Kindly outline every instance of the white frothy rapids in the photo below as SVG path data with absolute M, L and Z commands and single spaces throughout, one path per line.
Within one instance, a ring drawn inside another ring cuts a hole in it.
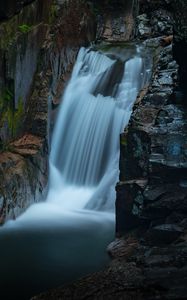
M 81 48 L 78 55 L 76 63 L 74 67 L 71 79 L 66 89 L 59 112 L 53 135 L 50 158 L 50 169 L 49 190 L 46 202 L 33 205 L 13 223 L 21 224 L 27 222 L 33 222 L 44 220 L 54 222 L 63 218 L 63 214 L 70 215 L 74 213 L 86 216 L 84 212 L 89 212 L 87 218 L 94 217 L 96 222 L 100 222 L 100 215 L 113 222 L 114 218 L 115 188 L 119 173 L 119 137 L 120 133 L 128 124 L 134 102 L 140 89 L 145 83 L 142 77 L 143 65 L 143 60 L 138 54 L 128 60 L 124 64 L 120 80 L 111 89 L 111 94 L 116 96 L 105 96 L 104 93 L 97 93 L 97 85 L 110 86 L 110 77 L 114 68 L 116 68 L 117 60 L 97 51 Z

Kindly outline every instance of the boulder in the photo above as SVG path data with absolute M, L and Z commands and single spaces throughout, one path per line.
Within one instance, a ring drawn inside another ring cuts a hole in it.
M 163 224 L 151 228 L 148 232 L 146 238 L 147 242 L 152 245 L 166 245 L 172 243 L 178 239 L 179 237 L 183 232 L 182 228 L 174 224 Z

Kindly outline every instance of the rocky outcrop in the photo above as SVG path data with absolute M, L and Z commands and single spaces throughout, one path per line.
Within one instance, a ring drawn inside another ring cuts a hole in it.
M 175 13 L 174 16 L 175 20 L 174 31 L 174 45 L 173 50 L 174 56 L 179 65 L 180 84 L 186 96 L 187 92 L 186 80 L 187 74 L 187 54 L 186 56 L 187 50 L 187 21 L 186 17 L 187 13 L 187 5 L 186 1 L 185 1 L 179 0 L 181 1 L 174 1 L 174 9 Z
M 175 58 L 179 65 L 179 69 L 180 83 L 183 90 L 186 94 L 186 86 L 185 82 L 186 74 L 186 66 L 187 64 L 186 59 L 187 45 L 186 47 L 187 33 L 187 23 L 186 19 L 187 9 L 187 5 L 186 1 L 182 0 L 163 0 L 165 1 L 157 0 L 150 1 L 148 0 L 140 0 L 140 11 L 143 15 L 140 15 L 141 22 L 139 22 L 139 27 L 138 29 L 142 36 L 148 36 L 153 30 L 157 35 L 158 31 L 163 34 L 169 34 L 168 30 L 170 26 L 170 28 L 174 33 L 174 38 L 173 53 Z M 157 15 L 160 10 L 160 17 L 155 19 L 155 12 Z M 175 21 L 172 27 L 171 20 L 172 15 Z M 155 26 L 159 30 L 155 30 Z
M 130 40 L 134 38 L 135 30 L 135 23 L 134 21 L 137 15 L 138 7 L 138 1 L 133 1 L 130 0 L 126 1 L 110 1 L 110 3 L 103 1 L 94 1 L 94 8 L 96 12 L 97 16 L 97 33 L 96 37 L 97 41 L 116 42 L 122 42 Z
M 46 158 L 47 154 L 47 146 L 42 138 L 28 134 L 23 136 L 19 139 L 9 144 L 9 149 L 0 155 L 0 221 L 0 225 L 9 219 L 15 219 L 21 213 L 31 204 L 39 200 L 47 182 L 47 178 L 48 166 Z
M 187 157 L 186 153 L 187 127 L 187 116 L 184 93 L 182 82 L 185 74 L 183 70 L 186 61 L 177 60 L 179 67 L 173 57 L 173 47 L 167 43 L 173 41 L 169 36 L 172 31 L 164 25 L 166 31 L 163 33 L 169 37 L 154 38 L 143 42 L 154 47 L 156 52 L 153 78 L 146 94 L 138 98 L 127 131 L 121 135 L 120 181 L 117 186 L 116 215 L 117 221 L 116 228 L 118 236 L 129 236 L 129 232 L 137 238 L 138 246 L 134 254 L 129 256 L 127 260 L 135 263 L 136 267 L 141 268 L 144 288 L 152 292 L 149 296 L 143 293 L 143 299 L 186 299 L 186 277 L 187 271 L 186 250 L 187 242 L 186 238 L 187 198 Z M 148 36 L 156 37 L 160 32 L 150 25 L 153 19 L 146 20 L 145 26 L 149 25 L 151 29 Z M 145 39 L 146 35 L 139 31 L 139 36 Z M 176 47 L 175 42 L 176 38 L 174 30 L 174 54 Z M 183 19 L 177 19 L 179 23 L 184 23 Z M 118 257 L 122 251 L 117 245 L 119 251 Z M 139 17 L 140 22 L 144 19 Z
M 121 182 L 117 188 L 117 204 L 122 202 L 124 207 L 127 209 L 126 202 L 131 204 L 129 211 L 133 218 L 135 216 L 142 222 L 162 223 L 173 211 L 184 211 L 186 187 L 185 189 L 186 175 L 186 132 L 184 129 L 186 126 L 186 113 L 176 90 L 177 81 L 177 67 L 176 62 L 172 60 L 172 46 L 168 45 L 160 53 L 155 75 L 147 93 L 135 107 L 128 130 L 129 131 L 121 135 L 121 154 L 120 167 L 121 171 L 120 178 Z M 129 223 L 117 217 L 118 221 L 124 223 L 129 227 Z M 123 197 L 127 189 L 129 197 Z M 138 223 L 134 223 L 131 228 L 136 227 Z M 181 193 L 181 203 L 178 198 Z M 126 141 L 125 145 L 122 140 Z
M 151 44 L 154 45 L 157 52 L 156 66 L 151 84 L 145 96 L 139 98 L 133 112 L 128 131 L 121 135 L 120 182 L 117 186 L 117 214 L 119 213 L 117 228 L 117 232 L 123 231 L 137 227 L 137 222 L 153 227 L 161 226 L 169 221 L 170 225 L 174 211 L 182 219 L 186 212 L 185 201 L 187 194 L 186 176 L 187 172 L 186 139 L 187 114 L 184 104 L 184 98 L 178 82 L 178 64 L 173 60 L 172 49 L 172 45 L 168 45 L 164 43 L 165 48 L 160 48 L 158 38 L 151 40 Z M 124 214 L 121 218 L 122 213 L 118 205 L 124 207 Z M 125 221 L 126 215 L 131 219 L 131 224 Z M 163 41 L 167 42 L 167 39 L 161 38 L 160 45 L 163 45 Z M 176 222 L 172 225 L 181 225 Z M 148 45 L 150 41 L 144 41 Z M 172 33 L 169 30 L 168 34 Z

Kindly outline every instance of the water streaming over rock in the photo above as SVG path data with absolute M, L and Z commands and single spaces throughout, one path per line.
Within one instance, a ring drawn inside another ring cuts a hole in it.
M 1 265 L 0 288 L 7 293 L 13 291 L 21 299 L 27 299 L 33 294 L 73 280 L 90 272 L 96 271 L 107 263 L 108 259 L 105 250 L 107 245 L 114 237 L 114 219 L 115 185 L 118 179 L 119 147 L 119 134 L 127 124 L 131 115 L 132 107 L 138 92 L 147 82 L 150 76 L 150 65 L 145 64 L 145 58 L 138 47 L 125 51 L 115 47 L 105 53 L 83 48 L 79 52 L 72 76 L 63 97 L 56 124 L 51 145 L 49 190 L 46 201 L 31 206 L 17 220 L 7 222 L 0 232 L 0 249 Z
M 105 52 L 82 48 L 80 50 L 73 71 L 72 76 L 64 94 L 55 126 L 51 145 L 49 189 L 46 201 L 42 203 L 32 206 L 13 223 L 18 225 L 23 222 L 35 222 L 36 218 L 41 219 L 55 219 L 55 212 L 60 210 L 62 214 L 68 211 L 76 211 L 80 213 L 90 210 L 98 213 L 102 213 L 106 216 L 113 219 L 115 199 L 115 185 L 118 179 L 119 145 L 119 135 L 128 124 L 134 102 L 140 89 L 148 82 L 150 75 L 150 60 L 145 64 L 146 58 L 142 55 L 142 51 L 141 47 L 135 47 L 132 49 L 123 50 L 114 47 L 109 51 Z M 8 221 L 8 225 L 12 223 Z
M 126 62 L 121 62 L 117 57 L 94 51 L 88 49 L 82 48 L 79 53 L 73 72 L 72 76 L 63 98 L 63 102 L 60 109 L 52 141 L 52 147 L 50 159 L 51 168 L 50 179 L 50 192 L 48 197 L 48 201 L 54 201 L 54 191 L 58 191 L 58 199 L 61 206 L 68 207 L 73 209 L 86 207 L 87 208 L 109 211 L 113 210 L 115 199 L 115 190 L 114 186 L 117 180 L 118 172 L 119 148 L 119 134 L 127 124 L 129 120 L 133 104 L 140 89 L 145 83 L 145 78 L 142 78 L 143 64 L 143 59 L 138 55 L 128 59 Z M 106 96 L 108 88 L 110 91 L 110 95 Z

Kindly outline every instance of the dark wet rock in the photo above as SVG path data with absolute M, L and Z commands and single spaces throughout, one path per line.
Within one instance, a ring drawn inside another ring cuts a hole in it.
M 157 38 L 149 38 L 143 41 L 143 45 L 148 46 L 146 47 L 150 47 L 156 49 L 160 47 L 161 43 L 161 38 L 159 37 L 155 37 Z
M 118 199 L 116 203 L 116 231 L 118 235 L 118 232 L 122 231 L 124 232 L 137 227 L 139 223 L 138 217 L 136 215 L 136 211 L 137 211 L 140 204 L 135 204 L 133 200 L 136 196 L 137 198 L 140 192 L 141 195 L 141 189 L 137 183 L 135 182 L 126 182 L 125 184 L 121 183 L 116 186 L 116 190 L 118 197 Z M 133 188 L 133 194 L 132 191 L 132 186 Z M 134 214 L 131 212 L 134 211 Z
M 150 143 L 148 134 L 144 131 L 140 129 L 136 130 L 132 129 L 131 134 L 125 134 L 127 133 L 121 135 L 121 140 L 120 147 L 121 145 L 120 167 L 120 179 L 121 181 L 134 179 L 140 178 L 147 178 L 146 177 L 148 173 L 148 167 L 147 160 L 149 155 L 150 149 Z M 123 174 L 124 174 L 123 170 L 128 170 L 127 173 L 128 175 L 124 177 Z M 128 160 L 126 158 L 127 156 L 132 158 Z
M 34 0 L 15 0 L 17 1 L 11 0 L 3 0 L 1 1 L 0 16 L 0 21 L 4 20 L 5 19 L 9 18 L 15 14 L 19 13 L 19 12 L 25 5 L 30 4 L 30 3 L 36 1 Z
M 140 221 L 145 220 L 151 224 L 152 228 L 166 223 L 166 220 L 172 220 L 172 216 L 174 211 L 181 216 L 186 212 L 186 188 L 187 164 L 186 147 L 187 117 L 185 108 L 182 104 L 184 97 L 178 88 L 178 64 L 173 60 L 172 45 L 166 43 L 162 44 L 163 38 L 150 38 L 144 42 L 149 44 L 156 49 L 155 63 L 155 72 L 147 92 L 140 100 L 138 97 L 130 122 L 128 131 L 121 135 L 120 170 L 120 181 L 123 181 L 123 193 L 117 194 L 116 208 L 118 212 L 118 195 L 120 195 L 120 206 L 123 207 L 123 198 L 122 194 L 128 191 L 128 195 L 133 195 L 130 199 L 131 207 L 131 212 L 128 210 L 128 220 L 135 215 Z M 139 16 L 139 21 L 150 22 L 156 22 L 154 18 L 149 19 L 151 15 L 162 19 L 165 23 L 168 19 L 168 27 L 172 26 L 173 19 L 170 13 L 163 10 L 154 10 L 154 12 L 148 11 L 147 15 Z M 147 184 L 137 192 L 137 188 L 129 184 L 129 180 L 134 181 L 138 179 L 142 179 L 147 180 Z M 170 29 L 166 26 L 165 30 L 170 44 L 172 40 Z M 158 29 L 154 29 L 151 35 L 158 34 L 163 34 Z M 123 232 L 125 226 L 121 221 L 124 219 L 121 213 L 120 218 Z M 175 221 L 173 225 L 180 226 L 180 222 Z M 118 223 L 117 232 L 120 233 L 120 227 Z
M 147 10 L 147 14 L 145 12 L 137 17 L 137 37 L 142 39 L 165 36 L 166 35 L 172 35 L 173 31 L 173 24 L 174 22 L 172 14 L 167 10 L 157 7 L 160 9 L 151 10 Z
M 148 0 L 140 0 L 139 2 L 140 8 L 140 12 L 143 13 L 152 13 L 152 12 L 162 8 L 163 9 L 167 9 L 168 11 L 171 7 L 171 3 L 172 5 L 173 0 L 156 0 L 152 1 Z
M 187 220 L 186 216 L 182 215 L 180 222 L 181 220 L 180 225 L 183 229 L 187 230 Z
M 173 51 L 174 57 L 179 65 L 179 74 L 180 84 L 186 95 L 187 93 L 186 77 L 187 75 L 187 54 L 186 56 L 187 50 L 187 17 L 186 19 L 187 11 L 187 3 L 185 0 L 181 0 L 177 1 L 175 0 L 173 4 L 174 10 L 174 17 L 175 21 L 174 26 L 174 42 Z
M 187 249 L 186 245 L 187 237 L 186 231 L 187 225 L 187 157 L 186 153 L 187 129 L 187 116 L 184 104 L 185 98 L 185 93 L 179 86 L 178 69 L 182 75 L 181 65 L 186 66 L 185 60 L 173 60 L 172 38 L 171 33 L 172 17 L 169 13 L 163 16 L 163 23 L 159 24 L 159 10 L 153 12 L 147 11 L 147 18 L 152 25 L 152 36 L 165 32 L 168 37 L 154 38 L 147 39 L 144 43 L 155 48 L 157 56 L 154 76 L 146 94 L 140 100 L 138 97 L 130 122 L 128 130 L 122 135 L 121 142 L 120 178 L 123 182 L 124 196 L 127 190 L 132 208 L 128 212 L 128 220 L 135 215 L 137 219 L 137 228 L 131 227 L 138 237 L 139 245 L 129 257 L 129 261 L 136 262 L 137 266 L 141 268 L 145 277 L 145 286 L 154 288 L 157 292 L 157 296 L 153 294 L 149 299 L 185 299 L 187 290 L 186 286 L 187 272 Z M 116 233 L 127 235 L 125 219 L 121 213 Z M 133 182 L 142 177 L 146 184 L 139 187 L 129 184 L 129 179 Z M 126 200 L 119 193 L 121 208 Z M 168 28 L 165 23 L 167 15 L 171 17 Z M 138 141 L 133 134 L 141 130 Z M 118 192 L 117 194 L 116 206 L 118 214 Z M 158 19 L 149 18 L 155 14 Z M 118 249 L 123 254 L 123 247 Z M 137 232 L 142 228 L 141 234 Z M 181 22 L 185 23 L 183 18 Z M 138 149 L 140 153 L 137 155 Z
M 151 13 L 151 18 L 150 23 L 153 30 L 156 35 L 168 35 L 173 33 L 173 20 L 172 16 L 167 10 L 159 9 L 160 10 L 153 11 L 152 15 Z
M 157 185 L 150 187 L 152 186 L 147 186 L 143 194 L 147 202 L 153 202 L 159 200 L 160 197 L 166 194 L 167 190 L 167 186 L 166 186 L 162 184 L 161 186 Z M 169 188 L 170 190 L 170 187 Z
M 187 289 L 185 283 L 187 278 L 186 276 L 187 272 L 187 268 L 185 267 L 180 269 L 171 267 L 163 269 L 164 268 L 147 269 L 145 273 L 146 278 L 148 278 L 149 285 L 150 284 L 152 284 L 158 287 L 160 287 L 158 288 L 164 292 L 161 293 L 165 296 L 161 296 L 160 300 L 161 299 L 185 299 L 186 297 L 186 293 Z M 167 276 L 165 275 L 168 274 Z
M 183 232 L 182 228 L 174 224 L 163 224 L 161 225 L 160 225 L 153 227 L 148 231 L 146 239 L 147 243 L 153 245 L 162 245 L 169 244 L 175 241 Z
M 137 17 L 138 23 L 138 34 L 139 34 L 141 38 L 145 38 L 150 36 L 152 31 L 150 24 L 150 20 L 148 18 L 146 14 L 142 14 Z
M 156 93 L 145 95 L 145 96 L 142 100 L 142 104 L 146 105 L 149 104 L 156 107 L 159 107 L 163 105 L 167 104 L 168 100 L 168 96 L 170 96 L 171 92 L 167 93 L 168 92 L 154 92 Z

